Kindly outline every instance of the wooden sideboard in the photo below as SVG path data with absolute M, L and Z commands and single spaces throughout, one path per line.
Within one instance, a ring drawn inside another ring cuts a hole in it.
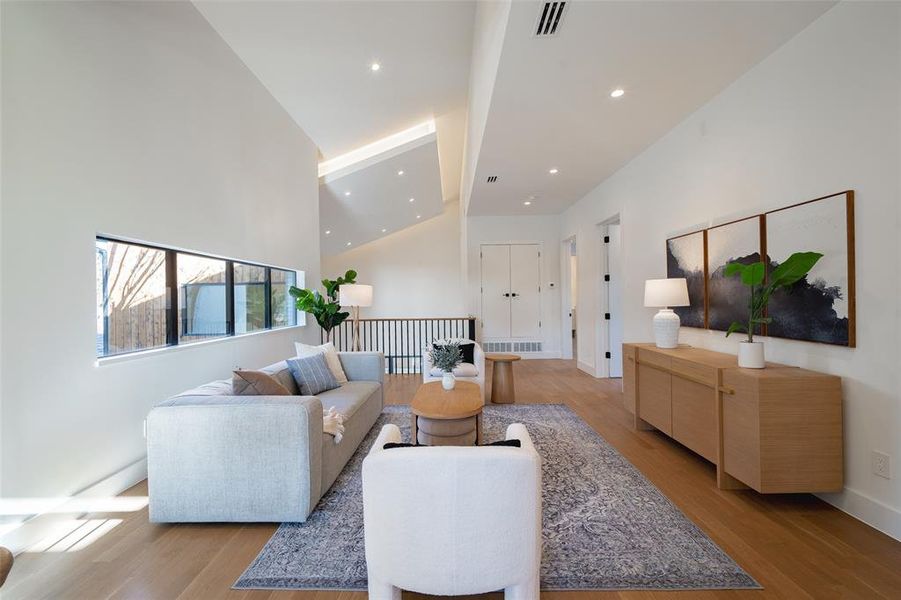
M 762 493 L 827 492 L 841 490 L 843 483 L 842 397 L 840 377 L 782 365 L 770 364 L 764 369 L 739 369 L 735 356 L 687 346 L 661 350 L 653 344 L 623 344 L 624 366 L 623 383 L 626 408 L 634 415 L 636 428 L 659 430 L 716 465 L 718 487 L 722 489 L 752 488 Z

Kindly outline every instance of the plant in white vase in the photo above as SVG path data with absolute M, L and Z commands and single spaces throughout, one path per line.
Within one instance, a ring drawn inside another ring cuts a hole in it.
M 823 254 L 814 252 L 797 252 L 781 263 L 766 278 L 766 265 L 763 261 L 747 264 L 732 262 L 727 264 L 724 272 L 725 276 L 739 275 L 742 283 L 750 288 L 749 314 L 747 323 L 741 322 L 732 322 L 726 333 L 726 337 L 735 332 L 743 332 L 747 334 L 747 339 L 739 344 L 738 363 L 740 367 L 751 368 L 765 368 L 765 363 L 763 343 L 754 341 L 754 330 L 756 326 L 769 323 L 772 318 L 765 316 L 766 308 L 772 294 L 780 288 L 787 288 L 806 276 Z
M 432 365 L 443 372 L 442 379 L 442 387 L 446 390 L 452 390 L 455 386 L 455 378 L 453 371 L 463 360 L 462 352 L 459 343 L 453 342 L 439 344 L 433 344 L 429 351 L 429 355 Z

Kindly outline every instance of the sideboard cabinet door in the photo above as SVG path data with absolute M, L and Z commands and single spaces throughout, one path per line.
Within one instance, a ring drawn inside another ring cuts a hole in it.
M 671 388 L 671 375 L 667 372 L 639 362 L 638 369 L 638 385 L 640 397 L 639 408 L 640 418 L 667 435 L 672 435 Z

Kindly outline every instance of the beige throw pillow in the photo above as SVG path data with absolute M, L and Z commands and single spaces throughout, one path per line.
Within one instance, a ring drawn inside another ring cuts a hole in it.
M 247 371 L 239 370 L 233 372 L 232 386 L 234 395 L 241 396 L 253 396 L 257 395 L 278 396 L 292 395 L 291 392 L 269 374 L 259 371 Z
M 339 384 L 346 383 L 348 379 L 341 364 L 340 359 L 334 345 L 330 342 L 317 346 L 308 345 L 296 342 L 295 347 L 297 357 L 302 358 L 322 353 L 325 354 L 326 362 L 331 372 Z

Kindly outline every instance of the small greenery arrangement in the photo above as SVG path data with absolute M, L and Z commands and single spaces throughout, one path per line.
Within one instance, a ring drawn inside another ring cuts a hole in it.
M 823 255 L 815 252 L 799 252 L 793 254 L 771 272 L 769 279 L 765 284 L 766 266 L 764 262 L 760 261 L 746 265 L 739 262 L 732 262 L 727 264 L 724 272 L 725 276 L 739 275 L 742 283 L 750 288 L 749 318 L 747 323 L 733 322 L 725 333 L 727 337 L 736 331 L 747 333 L 749 342 L 753 342 L 753 333 L 756 325 L 769 323 L 772 319 L 764 316 L 767 305 L 771 296 L 777 289 L 789 287 L 806 276 Z
M 293 286 L 289 289 L 289 294 L 296 299 L 296 309 L 311 314 L 325 333 L 326 340 L 330 340 L 331 332 L 333 328 L 338 326 L 349 317 L 349 313 L 340 311 L 340 304 L 338 300 L 338 293 L 340 286 L 346 283 L 351 285 L 356 282 L 357 272 L 349 269 L 343 276 L 339 276 L 336 280 L 325 279 L 321 282 L 326 292 L 324 297 L 318 290 L 300 289 Z
M 459 343 L 452 342 L 444 344 L 433 344 L 429 351 L 429 355 L 432 365 L 438 368 L 445 373 L 451 373 L 463 360 L 462 351 Z

